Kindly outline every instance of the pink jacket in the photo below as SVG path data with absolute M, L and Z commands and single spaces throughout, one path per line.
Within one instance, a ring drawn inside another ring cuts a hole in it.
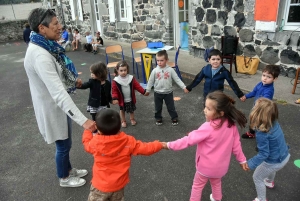
M 231 128 L 228 128 L 228 123 L 226 120 L 223 124 L 222 127 L 218 129 L 214 129 L 213 125 L 220 122 L 220 120 L 216 120 L 214 121 L 206 122 L 199 127 L 198 129 L 191 132 L 186 136 L 173 142 L 169 142 L 168 145 L 169 149 L 174 150 L 181 150 L 193 145 L 197 144 L 196 157 L 195 159 L 197 171 L 201 173 L 201 174 L 210 178 L 221 178 L 227 173 L 229 166 L 231 156 L 232 152 L 236 157 L 236 160 L 241 163 L 246 162 L 246 158 L 242 150 L 239 133 L 237 128 L 234 124 Z

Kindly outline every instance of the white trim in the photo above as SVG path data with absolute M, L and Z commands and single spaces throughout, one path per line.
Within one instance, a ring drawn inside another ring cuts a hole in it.
M 118 10 L 119 10 L 120 21 L 127 21 L 128 20 L 127 17 L 127 1 L 125 0 L 119 0 L 119 6 Z M 122 11 L 121 13 L 122 10 L 121 5 L 121 1 L 123 1 L 124 6 L 123 10 L 124 8 L 124 17 L 122 17 Z
M 130 0 L 126 0 L 125 3 L 126 1 L 126 6 L 127 20 L 128 23 L 133 23 L 133 16 L 132 1 Z
M 78 15 L 78 19 L 82 21 L 83 21 L 83 13 L 82 4 L 81 0 L 77 0 L 77 5 Z
M 76 20 L 75 10 L 74 6 L 74 2 L 75 1 L 71 0 L 69 2 L 71 9 L 72 20 Z
M 300 24 L 300 22 L 287 22 L 288 18 L 289 11 L 290 9 L 290 5 L 291 7 L 290 2 L 292 0 L 286 0 L 284 12 L 284 18 L 283 16 L 284 22 L 283 30 L 294 30 L 298 28 L 299 28 Z M 300 3 L 297 3 L 293 5 L 299 5 L 300 7 Z
M 108 0 L 109 8 L 110 23 L 111 22 L 115 22 L 116 21 L 115 16 L 115 11 L 114 0 Z

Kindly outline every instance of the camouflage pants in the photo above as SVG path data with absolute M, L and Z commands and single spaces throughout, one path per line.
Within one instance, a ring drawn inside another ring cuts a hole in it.
M 88 201 L 124 201 L 124 188 L 121 189 L 121 190 L 114 192 L 103 192 L 97 189 L 92 185 L 91 185 L 90 189 L 90 193 L 88 199 Z

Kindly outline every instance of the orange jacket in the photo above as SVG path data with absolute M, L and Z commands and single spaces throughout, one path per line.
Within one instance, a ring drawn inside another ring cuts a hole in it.
M 86 152 L 91 153 L 94 157 L 92 185 L 99 190 L 105 192 L 114 192 L 124 188 L 129 181 L 129 171 L 131 160 L 131 155 L 150 155 L 156 153 L 162 149 L 162 144 L 157 141 L 146 143 L 137 140 L 132 136 L 127 135 L 123 131 L 115 135 L 92 135 L 91 131 L 85 130 L 83 134 L 82 141 Z

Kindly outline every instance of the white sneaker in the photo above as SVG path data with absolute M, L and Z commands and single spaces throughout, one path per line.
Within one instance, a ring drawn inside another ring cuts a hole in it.
M 252 201 L 261 201 L 257 198 L 256 198 Z M 267 201 L 267 199 L 265 200 Z
M 212 194 L 210 194 L 210 200 L 212 201 L 216 201 L 212 196 Z
M 264 183 L 266 187 L 270 188 L 274 188 L 274 181 L 272 182 L 270 182 L 266 179 L 264 179 Z
M 61 179 L 59 180 L 60 182 L 60 186 L 63 187 L 78 187 L 83 186 L 86 182 L 86 180 L 78 177 L 73 177 L 69 176 L 69 177 L 65 179 Z
M 87 175 L 88 173 L 88 171 L 84 169 L 80 169 L 72 168 L 73 169 L 69 172 L 69 176 L 72 177 L 83 177 Z

